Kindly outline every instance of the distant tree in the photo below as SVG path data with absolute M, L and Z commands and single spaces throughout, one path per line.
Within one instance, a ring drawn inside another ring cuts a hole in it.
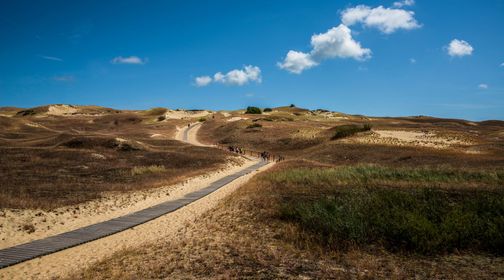
M 296 107 L 295 104 L 289 104 L 291 105 L 288 107 L 294 108 L 292 107 Z
M 272 112 L 272 109 L 270 108 L 266 108 L 262 111 L 265 112 Z
M 246 111 L 245 114 L 260 114 L 262 113 L 260 109 L 261 108 L 250 106 L 248 106 Z

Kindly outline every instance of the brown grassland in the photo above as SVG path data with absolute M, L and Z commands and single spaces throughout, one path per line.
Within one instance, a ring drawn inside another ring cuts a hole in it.
M 145 112 L 120 111 L 97 107 L 93 107 L 92 115 L 87 106 L 81 115 L 43 115 L 44 107 L 23 111 L 11 117 L 0 116 L 0 175 L 0 208 L 42 208 L 48 210 L 63 206 L 75 204 L 98 198 L 103 192 L 118 191 L 132 191 L 175 183 L 187 177 L 203 174 L 225 164 L 227 155 L 216 149 L 192 146 L 172 140 L 176 126 L 189 122 L 184 120 L 157 121 L 157 116 L 165 113 L 159 109 Z
M 193 279 L 228 279 L 232 278 L 275 279 L 504 279 L 504 121 L 473 122 L 462 120 L 425 117 L 376 118 L 292 107 L 281 107 L 262 114 L 245 114 L 241 111 L 215 113 L 204 117 L 198 136 L 201 142 L 240 147 L 284 156 L 286 160 L 256 176 L 212 210 L 186 226 L 175 239 L 165 240 L 139 248 L 118 251 L 111 257 L 75 273 L 69 279 Z M 121 112 L 113 110 L 98 115 L 68 116 L 38 116 L 39 111 L 20 116 L 10 107 L 0 119 L 1 178 L 0 207 L 56 207 L 93 199 L 102 192 L 111 190 L 130 191 L 168 183 L 180 177 L 207 171 L 226 162 L 227 154 L 215 149 L 189 146 L 170 140 L 177 125 L 187 124 L 187 120 L 159 119 L 166 111 L 159 108 L 146 112 Z

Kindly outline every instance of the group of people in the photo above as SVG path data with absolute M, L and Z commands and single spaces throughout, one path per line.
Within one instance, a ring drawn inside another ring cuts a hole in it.
M 233 152 L 244 155 L 245 154 L 245 150 L 242 148 L 234 146 L 229 146 L 228 149 L 230 152 Z
M 271 155 L 269 152 L 265 151 L 264 151 L 260 153 L 260 156 L 262 160 L 266 161 L 270 161 L 272 156 Z
M 281 161 L 285 159 L 283 156 L 276 156 L 272 155 L 268 152 L 266 151 L 264 151 L 256 154 L 264 161 L 277 161 L 277 162 Z M 246 152 L 243 148 L 235 146 L 228 146 L 227 149 L 228 151 L 243 155 L 247 154 L 246 153 Z

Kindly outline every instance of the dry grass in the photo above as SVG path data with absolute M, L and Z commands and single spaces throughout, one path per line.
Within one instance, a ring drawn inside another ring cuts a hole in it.
M 250 120 L 241 120 L 227 123 L 227 118 L 217 115 L 214 119 L 208 120 L 200 130 L 200 138 L 205 142 L 218 142 L 224 145 L 231 145 L 243 147 L 250 150 L 267 151 L 275 154 L 279 154 L 289 159 L 307 159 L 332 164 L 372 163 L 389 165 L 406 166 L 449 164 L 453 166 L 479 168 L 483 167 L 504 166 L 504 134 L 500 133 L 504 128 L 504 122 L 497 121 L 474 123 L 461 120 L 456 120 L 428 118 L 371 118 L 345 115 L 346 119 L 336 120 L 323 118 L 312 114 L 298 108 L 294 108 L 297 115 L 289 107 L 273 112 L 269 116 L 247 115 Z M 426 147 L 416 146 L 400 146 L 377 144 L 364 144 L 329 140 L 336 134 L 339 127 L 362 127 L 367 124 L 378 130 L 392 130 L 427 131 L 434 132 L 441 137 L 445 135 L 472 143 L 470 146 L 454 146 L 449 149 L 437 150 Z M 251 122 L 261 125 L 261 129 L 247 129 Z M 465 153 L 469 150 L 475 150 L 479 152 L 473 154 Z M 304 136 L 309 132 L 309 137 Z
M 226 162 L 229 155 L 216 149 L 186 145 L 177 141 L 152 138 L 153 133 L 169 137 L 174 134 L 175 128 L 181 121 L 173 120 L 166 122 L 151 124 L 143 113 L 114 113 L 95 116 L 0 117 L 0 208 L 41 208 L 49 210 L 62 206 L 75 204 L 98 198 L 105 192 L 116 191 L 125 192 L 171 184 L 190 176 L 202 174 L 222 166 Z
M 161 173 L 166 171 L 166 169 L 164 166 L 160 165 L 151 165 L 149 166 L 136 166 L 131 169 L 131 175 L 133 176 L 147 174 Z
M 285 195 L 290 196 L 292 192 L 271 184 L 265 184 L 265 178 L 295 165 L 308 165 L 300 162 L 281 164 L 264 175 L 257 176 L 230 197 L 216 209 L 206 214 L 172 240 L 164 240 L 146 247 L 117 252 L 112 258 L 103 261 L 71 277 L 87 279 L 107 278 L 114 279 L 129 279 L 134 278 L 155 279 L 228 279 L 232 278 L 265 279 L 291 279 L 295 278 L 328 279 L 493 279 L 504 276 L 504 258 L 484 254 L 464 253 L 427 257 L 417 255 L 390 253 L 378 247 L 371 247 L 364 249 L 355 247 L 340 251 L 328 250 L 314 242 L 299 243 L 299 228 L 292 224 L 278 219 L 278 201 Z

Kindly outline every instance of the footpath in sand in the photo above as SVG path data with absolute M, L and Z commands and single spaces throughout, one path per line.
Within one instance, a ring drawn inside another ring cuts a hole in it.
M 77 270 L 81 269 L 109 256 L 122 249 L 133 248 L 162 239 L 172 238 L 180 231 L 202 214 L 213 207 L 223 198 L 234 191 L 254 175 L 254 171 L 237 179 L 204 197 L 175 211 L 148 222 L 110 236 L 106 237 L 68 249 L 28 261 L 0 270 L 0 279 L 41 279 L 59 277 L 63 277 Z M 95 216 L 89 216 L 81 222 L 75 222 L 71 228 L 56 227 L 51 231 L 39 234 L 36 238 L 21 237 L 15 240 L 9 239 L 2 243 L 3 248 L 26 242 L 32 239 L 38 239 L 116 217 L 143 209 L 147 205 L 154 205 L 166 200 L 174 200 L 190 193 L 206 187 L 209 183 L 249 167 L 258 162 L 245 159 L 243 165 L 229 168 L 221 172 L 189 180 L 182 184 L 178 184 L 174 191 L 169 194 L 173 195 L 156 196 L 146 202 L 124 208 L 119 211 Z M 201 146 L 205 146 L 197 141 L 196 135 L 201 123 L 183 128 L 177 132 L 176 139 Z M 273 164 L 268 164 L 258 169 L 260 171 L 268 168 Z

